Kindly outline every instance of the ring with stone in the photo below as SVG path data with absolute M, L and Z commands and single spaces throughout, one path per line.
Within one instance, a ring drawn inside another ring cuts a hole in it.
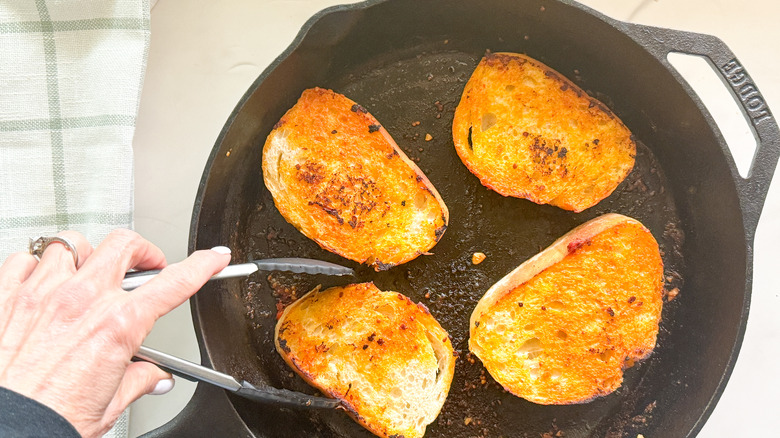
M 42 257 L 43 253 L 50 244 L 57 243 L 64 245 L 67 250 L 70 251 L 73 256 L 75 266 L 78 266 L 79 256 L 76 247 L 72 242 L 65 238 L 56 236 L 50 237 L 42 236 L 34 240 L 30 238 L 29 253 L 39 260 Z

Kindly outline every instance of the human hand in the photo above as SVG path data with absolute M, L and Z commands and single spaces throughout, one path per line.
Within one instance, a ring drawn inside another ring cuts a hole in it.
M 125 408 L 138 398 L 153 391 L 158 383 L 171 378 L 170 374 L 147 362 L 131 362 L 132 357 L 152 328 L 155 321 L 188 299 L 214 274 L 224 268 L 230 261 L 229 250 L 224 247 L 195 252 L 184 261 L 167 266 L 163 252 L 136 233 L 128 230 L 115 230 L 94 250 L 80 233 L 66 232 L 58 234 L 75 244 L 79 257 L 79 266 L 74 266 L 74 256 L 61 244 L 50 244 L 38 261 L 28 253 L 13 254 L 0 267 L 0 385 L 47 405 L 65 418 L 85 437 L 99 436 L 107 432 Z M 166 268 L 151 281 L 129 293 L 122 290 L 120 284 L 127 270 L 132 268 L 143 270 Z

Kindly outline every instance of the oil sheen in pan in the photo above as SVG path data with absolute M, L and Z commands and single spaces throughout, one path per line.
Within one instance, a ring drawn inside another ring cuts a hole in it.
M 645 381 L 663 355 L 675 317 L 676 302 L 666 302 L 657 346 L 651 358 L 626 371 L 622 387 L 613 394 L 583 405 L 539 406 L 505 392 L 490 376 L 477 358 L 467 353 L 468 318 L 478 300 L 493 283 L 577 225 L 607 212 L 618 212 L 641 220 L 653 233 L 662 249 L 668 290 L 682 287 L 682 247 L 684 238 L 670 187 L 649 147 L 638 141 L 636 164 L 630 175 L 611 195 L 596 206 L 578 214 L 524 200 L 504 197 L 482 186 L 459 160 L 452 143 L 451 122 L 464 85 L 479 60 L 477 55 L 455 51 L 411 51 L 404 57 L 395 52 L 392 59 L 379 58 L 321 86 L 334 89 L 364 106 L 379 120 L 411 159 L 415 161 L 440 192 L 450 211 L 450 225 L 440 242 L 432 249 L 433 254 L 381 273 L 360 266 L 356 281 L 374 281 L 380 289 L 398 291 L 425 305 L 451 336 L 459 356 L 449 396 L 437 420 L 428 427 L 426 437 L 521 436 L 534 437 L 563 430 L 566 437 L 597 436 L 635 436 L 653 421 L 653 400 L 647 398 Z M 244 301 L 252 338 L 269 384 L 312 393 L 312 389 L 293 373 L 273 350 L 273 330 L 279 308 L 321 283 L 325 287 L 344 280 L 277 273 L 244 281 Z M 247 242 L 246 253 L 266 257 L 300 256 L 317 258 L 342 263 L 346 261 L 324 250 L 285 222 L 275 207 L 268 191 L 257 193 L 256 208 L 239 231 L 240 241 Z M 321 436 L 373 436 L 340 412 L 300 413 L 310 419 L 311 429 Z M 488 258 L 478 266 L 470 263 L 473 252 L 484 252 Z M 576 81 L 573 72 L 560 72 Z

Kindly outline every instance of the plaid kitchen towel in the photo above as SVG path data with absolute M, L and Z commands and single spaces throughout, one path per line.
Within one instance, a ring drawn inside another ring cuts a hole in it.
M 149 0 L 3 0 L 0 4 L 0 261 L 13 252 L 27 250 L 28 238 L 72 228 L 84 234 L 95 246 L 114 228 L 131 226 L 133 205 L 132 152 L 131 144 L 148 50 L 150 27 Z
M 132 137 L 146 63 L 150 33 L 149 0 L 1 0 L 0 5 L 0 262 L 12 253 L 26 250 L 29 238 L 69 229 L 80 231 L 96 246 L 112 229 L 132 226 L 133 194 Z M 109 436 L 127 437 L 127 419 L 124 415 Z

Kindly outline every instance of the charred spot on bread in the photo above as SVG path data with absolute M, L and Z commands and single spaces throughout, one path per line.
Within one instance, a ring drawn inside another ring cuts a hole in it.
M 611 118 L 615 119 L 615 117 L 611 110 L 603 103 L 597 99 L 593 98 L 591 98 L 589 102 L 589 108 L 596 108 Z
M 518 58 L 507 53 L 503 52 L 487 52 L 484 57 L 487 64 L 496 66 L 500 66 L 505 67 L 511 63 L 515 63 L 519 65 L 522 65 L 526 63 L 526 59 L 522 58 Z
M 446 223 L 434 230 L 435 238 L 437 242 L 440 240 L 447 228 L 447 227 Z
M 377 124 L 372 124 L 368 126 L 368 131 L 369 133 L 373 133 L 379 131 L 381 127 L 381 125 Z
M 561 77 L 556 71 L 551 70 L 547 70 L 544 72 L 545 76 L 549 77 L 555 80 L 560 82 L 564 82 Z
M 324 204 L 320 202 L 310 201 L 308 205 L 316 205 L 328 214 L 335 217 L 340 225 L 344 223 L 344 219 L 340 216 L 339 211 L 335 208 Z
M 362 421 L 363 418 L 355 408 L 353 405 L 343 400 L 342 404 L 349 414 L 358 421 Z M 349 392 L 352 388 L 352 385 L 350 383 L 347 393 L 345 393 L 345 397 Z
M 321 164 L 314 162 L 307 161 L 303 166 L 299 164 L 294 167 L 299 171 L 298 177 L 305 182 L 312 185 L 321 183 L 325 179 L 325 175 L 323 173 L 324 168 Z
M 377 271 L 385 271 L 395 266 L 393 263 L 384 263 L 378 260 L 374 261 L 374 265 Z
M 589 244 L 589 239 L 582 239 L 578 238 L 568 243 L 567 248 L 568 253 L 572 253 L 576 251 L 584 245 Z
M 282 338 L 278 338 L 278 343 L 280 348 L 284 351 L 288 353 L 291 351 L 288 345 L 287 344 L 287 340 Z

